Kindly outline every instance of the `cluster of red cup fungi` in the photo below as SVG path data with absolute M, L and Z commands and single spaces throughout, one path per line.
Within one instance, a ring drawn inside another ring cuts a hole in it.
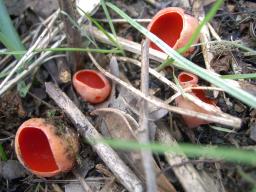
M 32 119 L 25 121 L 18 129 L 15 139 L 15 148 L 17 156 L 21 163 L 31 172 L 39 176 L 46 177 L 50 177 L 69 170 L 73 167 L 78 150 L 78 137 L 69 129 L 62 132 L 58 132 L 58 128 L 44 119 L 38 118 L 32 118 Z M 184 14 L 184 9 L 173 7 L 160 10 L 153 18 L 147 28 L 171 47 L 176 50 L 186 45 L 192 35 L 198 26 L 198 20 L 188 14 Z M 89 70 L 80 70 L 74 74 L 72 82 L 77 93 L 86 101 L 92 104 L 100 103 L 106 100 L 111 91 L 111 86 L 107 78 L 102 74 L 95 70 Z M 183 88 L 192 88 L 190 93 L 205 103 L 216 106 L 214 100 L 208 99 L 202 90 L 192 89 L 198 85 L 198 77 L 190 73 L 183 72 L 178 75 L 178 81 Z M 177 106 L 204 113 L 209 113 L 182 96 L 180 96 L 175 100 Z M 203 120 L 186 116 L 182 116 L 188 127 L 195 127 L 203 124 L 210 123 Z M 159 51 L 161 51 L 161 49 L 151 42 L 150 47 Z M 194 50 L 191 48 L 182 55 L 186 56 L 188 55 Z

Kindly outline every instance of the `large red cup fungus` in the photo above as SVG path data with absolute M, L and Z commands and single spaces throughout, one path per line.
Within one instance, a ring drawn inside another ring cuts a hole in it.
M 178 80 L 180 84 L 183 88 L 194 87 L 199 86 L 197 85 L 198 81 L 198 77 L 195 75 L 190 73 L 184 72 L 183 72 L 179 74 L 178 79 Z M 183 97 L 184 96 L 178 96 L 175 101 L 177 106 L 178 106 L 182 108 L 189 109 L 197 112 L 209 114 L 213 113 L 209 112 Z M 191 89 L 190 95 L 191 94 L 195 96 L 207 105 L 208 104 L 211 108 L 214 107 L 217 111 L 221 110 L 216 106 L 216 104 L 215 100 L 207 98 L 203 90 L 195 89 Z M 199 126 L 199 125 L 208 124 L 211 122 L 203 120 L 202 120 L 198 118 L 191 117 L 184 115 L 182 117 L 189 128 L 193 128 Z
M 195 18 L 187 14 L 185 14 L 183 9 L 176 7 L 171 7 L 160 10 L 155 16 L 154 16 L 148 26 L 148 30 L 154 34 L 166 43 L 171 47 L 176 50 L 180 48 L 181 48 L 187 44 L 192 35 L 195 31 L 199 24 L 198 20 Z M 152 42 L 150 42 L 150 47 L 159 51 L 163 51 L 159 47 Z M 194 49 L 192 46 L 186 53 L 184 53 L 185 56 L 189 55 Z
M 79 147 L 77 135 L 67 127 L 57 127 L 52 124 L 41 118 L 31 118 L 23 123 L 19 128 L 16 134 L 15 141 L 15 149 L 17 156 L 19 160 L 29 171 L 38 176 L 45 177 L 49 177 L 54 176 L 60 173 L 69 171 L 73 167 Z
M 82 98 L 90 103 L 94 104 L 102 102 L 108 97 L 111 91 L 111 87 L 109 82 L 103 74 L 94 70 L 81 70 L 77 72 L 76 72 L 73 77 L 73 84 L 77 92 Z

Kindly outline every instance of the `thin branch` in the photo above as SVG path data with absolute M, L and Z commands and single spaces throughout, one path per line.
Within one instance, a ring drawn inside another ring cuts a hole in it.
M 153 161 L 152 152 L 149 150 L 143 150 L 141 151 L 143 164 L 146 177 L 147 191 L 149 192 L 153 192 L 157 191 L 156 181 L 155 174 L 153 166 Z M 145 94 L 145 97 L 149 95 L 148 87 L 149 89 L 149 59 L 148 54 L 149 46 L 149 42 L 146 38 L 142 46 L 142 58 L 141 79 L 141 92 Z M 148 103 L 146 100 L 142 100 L 141 105 L 140 116 L 138 133 L 139 141 L 142 143 L 147 144 L 150 142 L 149 139 L 148 115 Z

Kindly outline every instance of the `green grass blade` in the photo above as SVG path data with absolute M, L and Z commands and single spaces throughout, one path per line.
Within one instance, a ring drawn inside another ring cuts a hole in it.
M 185 58 L 175 51 L 164 42 L 152 33 L 135 21 L 126 14 L 124 12 L 114 5 L 110 3 L 106 3 L 109 7 L 117 13 L 134 27 L 138 30 L 153 42 L 172 58 L 176 61 L 172 64 L 175 66 L 181 69 L 191 72 L 195 74 L 218 87 L 222 88 L 223 90 L 231 95 L 236 98 L 250 106 L 256 108 L 256 97 L 248 93 L 237 87 L 235 87 L 231 84 L 225 80 L 220 78 L 220 77 L 213 73 L 202 68 Z
M 109 145 L 114 148 L 122 150 L 150 150 L 155 153 L 161 153 L 159 154 L 168 153 L 173 153 L 180 154 L 184 153 L 190 157 L 204 157 L 217 159 L 224 160 L 232 162 L 252 165 L 256 166 L 256 152 L 247 150 L 242 150 L 232 147 L 222 147 L 210 146 L 212 147 L 207 146 L 197 145 L 191 144 L 179 143 L 179 146 L 175 145 L 168 145 L 156 143 L 146 144 L 139 143 L 135 141 L 120 140 L 112 139 L 103 139 L 105 140 L 89 141 L 93 144 L 98 143 L 104 143 Z
M 70 15 L 63 11 L 60 11 L 60 13 L 66 16 L 72 24 L 74 28 L 75 27 L 79 32 L 80 30 L 80 33 L 86 37 L 89 41 L 91 43 L 96 47 L 97 47 L 97 45 L 93 39 L 91 39 L 89 35 L 86 33 L 82 33 L 84 32 L 81 28 L 77 22 L 77 21 L 74 20 Z
M 0 159 L 4 161 L 7 161 L 8 159 L 7 154 L 6 154 L 2 145 L 1 143 L 0 146 Z
M 0 42 L 9 50 L 16 50 L 15 46 L 13 46 L 13 44 L 11 40 L 9 40 L 11 39 L 7 37 L 4 33 L 0 32 Z
M 94 19 L 88 14 L 82 10 L 82 9 L 78 7 L 80 11 L 81 10 L 82 11 L 86 18 L 94 24 L 104 35 L 106 35 L 107 38 L 117 47 L 118 47 L 118 44 L 115 39 L 111 36 L 109 34 L 104 28 L 102 25 L 100 25 L 98 21 Z
M 16 30 L 13 25 L 9 15 L 6 8 L 3 0 L 0 0 L 0 31 L 8 40 L 8 41 L 6 40 L 2 43 L 11 51 L 22 50 L 26 50 L 21 41 L 18 34 L 17 34 Z M 20 59 L 22 56 L 17 54 L 16 59 Z
M 115 38 L 117 45 L 120 50 L 122 50 L 122 54 L 125 55 L 123 50 L 121 46 L 117 40 L 117 36 L 114 25 L 113 24 L 112 20 L 109 13 L 108 9 L 106 5 L 105 0 L 100 0 L 101 5 L 103 9 L 109 24 L 111 31 Z
M 235 80 L 242 79 L 256 79 L 256 73 L 250 73 L 248 74 L 240 74 L 226 75 L 222 75 L 221 78 L 226 79 L 231 79 Z
M 83 48 L 44 48 L 42 49 L 34 49 L 33 52 L 44 52 L 48 51 L 57 52 L 61 52 L 65 51 L 70 52 L 92 52 L 105 54 L 114 53 L 118 53 L 122 52 L 120 50 L 116 48 L 112 49 L 101 49 Z M 7 51 L 3 52 L 0 52 L 0 55 L 22 55 L 27 52 L 25 51 Z
M 108 21 L 111 31 L 115 38 L 117 37 L 115 29 L 111 18 L 107 8 L 106 5 L 105 0 L 100 0 L 101 5 Z

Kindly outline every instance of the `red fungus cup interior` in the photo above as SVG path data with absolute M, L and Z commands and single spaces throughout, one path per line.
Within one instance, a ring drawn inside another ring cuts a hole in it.
M 183 86 L 188 85 L 190 86 L 195 85 L 198 83 L 198 79 L 197 76 L 194 75 L 189 73 L 183 72 L 179 74 L 178 79 L 179 83 Z
M 199 89 L 192 89 L 192 91 L 196 97 L 197 97 L 202 101 L 206 103 L 211 105 L 215 105 L 216 107 L 216 103 L 215 100 L 211 99 L 207 97 L 206 96 L 204 91 Z
M 171 47 L 173 48 L 180 37 L 183 27 L 183 18 L 181 14 L 177 12 L 168 12 L 164 13 L 158 17 L 153 21 L 152 25 L 149 26 L 149 30 L 158 37 L 166 43 Z M 151 49 L 152 48 L 161 51 L 161 49 L 152 42 L 150 44 Z
M 76 79 L 81 82 L 90 87 L 98 89 L 101 89 L 105 87 L 105 84 L 101 77 L 96 73 L 93 71 L 82 71 L 80 72 L 76 75 Z
M 180 75 L 179 75 L 178 79 L 180 83 L 185 83 L 195 80 L 193 79 L 195 78 L 190 75 L 184 73 Z
M 42 172 L 50 172 L 57 171 L 58 167 L 55 161 L 48 139 L 43 131 L 39 129 L 32 127 L 25 127 L 20 133 L 18 140 L 21 156 L 25 165 L 30 169 L 35 171 Z

